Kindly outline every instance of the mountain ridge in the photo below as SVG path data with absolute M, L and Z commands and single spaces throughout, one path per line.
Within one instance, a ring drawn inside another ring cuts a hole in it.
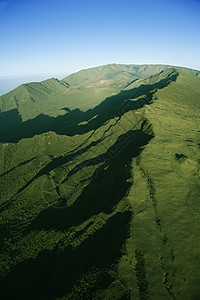
M 110 74 L 109 72 L 107 76 L 109 76 L 113 73 L 117 71 L 125 72 L 125 71 L 131 75 L 132 76 L 138 76 L 139 74 L 139 78 L 137 77 L 137 79 L 143 78 L 145 76 L 141 73 L 144 72 L 148 69 L 150 69 L 149 71 L 154 74 L 171 67 L 182 69 L 192 73 L 196 75 L 196 76 L 200 76 L 200 71 L 191 69 L 189 68 L 182 67 L 169 65 L 160 65 L 162 64 L 154 65 L 155 64 L 149 65 L 133 65 L 113 64 L 108 64 L 110 65 L 105 65 L 82 70 L 80 71 L 70 75 L 62 79 L 62 80 L 66 82 L 69 81 L 70 84 L 70 80 L 72 77 L 72 83 L 73 81 L 73 77 L 75 77 L 75 84 L 77 79 L 78 86 L 79 84 L 80 86 L 81 77 L 82 73 L 84 78 L 85 77 L 85 73 L 91 73 L 93 72 L 98 73 L 103 71 L 107 71 L 107 69 L 110 69 Z M 150 73 L 146 72 L 148 75 L 145 75 L 147 78 Z M 132 70 L 133 73 L 131 73 Z M 87 80 L 87 79 L 88 78 L 84 79 Z
M 39 83 L 35 82 L 22 85 L 7 94 L 0 96 L 0 111 L 3 112 L 9 111 L 17 109 L 23 120 L 27 120 L 31 118 L 35 117 L 39 114 L 38 112 L 49 112 L 49 114 L 64 107 L 65 102 L 71 103 L 69 107 L 74 108 L 78 106 L 83 110 L 90 108 L 90 102 L 92 99 L 96 99 L 92 105 L 96 105 L 103 100 L 107 94 L 111 95 L 118 92 L 134 81 L 147 78 L 166 69 L 171 68 L 171 66 L 165 65 L 122 65 L 112 64 L 83 70 L 68 76 L 62 80 L 60 80 L 53 78 L 45 80 Z M 197 76 L 200 76 L 200 72 L 191 69 L 179 68 L 181 70 L 185 70 Z M 89 101 L 83 103 L 82 98 L 89 98 Z M 126 72 L 133 70 L 136 73 Z M 83 83 L 81 77 L 85 78 Z M 104 73 L 108 73 L 106 77 Z M 27 92 L 23 92 L 25 88 Z M 99 71 L 102 72 L 99 76 Z M 79 82 L 78 86 L 76 82 Z
M 12 299 L 176 299 L 198 299 L 200 292 L 198 281 L 200 267 L 198 258 L 200 246 L 199 235 L 200 228 L 199 183 L 200 169 L 199 152 L 200 138 L 199 134 L 200 122 L 200 78 L 191 72 L 174 67 L 167 68 L 145 78 L 134 79 L 130 73 L 120 74 L 114 65 L 105 77 L 104 71 L 98 78 L 92 71 L 91 77 L 81 74 L 80 86 L 62 86 L 54 80 L 46 83 L 48 90 L 53 89 L 51 96 L 41 94 L 41 98 L 27 106 L 23 102 L 27 90 L 23 90 L 22 99 L 17 99 L 23 109 L 13 109 L 8 105 L 9 110 L 0 113 L 1 126 L 0 135 L 0 238 L 1 251 L 0 256 L 0 297 Z M 59 94 L 53 87 L 59 87 Z M 133 79 L 127 84 L 128 78 Z M 89 87 L 92 80 L 94 85 Z

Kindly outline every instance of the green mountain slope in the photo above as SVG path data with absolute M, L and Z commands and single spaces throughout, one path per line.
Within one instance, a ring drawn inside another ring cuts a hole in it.
M 99 84 L 104 85 L 108 85 L 112 83 L 115 84 L 129 83 L 137 79 L 142 79 L 147 78 L 158 73 L 172 67 L 168 65 L 129 65 L 111 64 L 108 65 L 82 70 L 74 74 L 70 75 L 63 79 L 64 82 L 66 82 L 72 86 L 80 86 L 95 85 Z M 197 76 L 200 76 L 200 71 L 184 68 L 177 68 L 180 69 L 185 70 Z
M 37 84 L 32 83 L 22 86 L 0 98 L 2 103 L 0 139 L 0 237 L 0 296 L 9 299 L 198 299 L 200 292 L 198 281 L 199 275 L 199 245 L 198 233 L 200 229 L 199 216 L 199 175 L 200 79 L 196 71 L 181 68 L 165 66 L 137 66 L 110 65 L 77 72 L 61 81 L 53 79 Z M 8 100 L 15 96 L 18 100 L 19 106 L 14 106 L 14 100 Z M 30 96 L 36 100 L 31 103 Z M 14 110 L 16 118 L 12 118 Z
M 0 128 L 5 128 L 36 117 L 42 114 L 55 116 L 63 113 L 62 109 L 66 107 L 70 109 L 80 109 L 83 111 L 93 108 L 100 103 L 107 97 L 117 94 L 129 84 L 148 77 L 172 67 L 161 65 L 143 65 L 139 66 L 135 65 L 120 65 L 110 64 L 112 65 L 103 66 L 80 71 L 61 80 L 53 78 L 40 82 L 42 83 L 35 82 L 22 85 L 10 92 L 0 97 L 0 112 L 4 112 L 0 117 Z M 186 68 L 187 71 L 199 76 L 200 72 Z

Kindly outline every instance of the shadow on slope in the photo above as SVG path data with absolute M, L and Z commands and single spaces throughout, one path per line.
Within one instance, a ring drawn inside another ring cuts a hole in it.
M 72 226 L 80 224 L 91 217 L 100 213 L 103 212 L 107 214 L 111 212 L 114 206 L 118 204 L 121 199 L 125 196 L 132 184 L 133 183 L 127 181 L 131 176 L 131 162 L 133 158 L 139 155 L 144 145 L 146 145 L 153 136 L 152 132 L 147 133 L 135 130 L 136 131 L 130 131 L 119 137 L 115 144 L 106 152 L 102 155 L 87 161 L 87 165 L 94 164 L 98 164 L 100 160 L 104 162 L 103 166 L 97 168 L 90 183 L 85 188 L 82 193 L 71 207 L 66 206 L 61 209 L 56 209 L 51 207 L 41 212 L 28 229 L 28 232 L 32 230 L 39 230 L 43 229 L 48 230 L 53 229 L 62 230 L 66 230 Z M 84 167 L 84 163 L 76 169 L 74 172 Z M 66 205 L 64 198 L 60 204 L 61 206 Z M 116 155 L 112 157 L 111 153 L 115 153 Z M 117 147 L 119 151 L 115 151 Z M 73 173 L 68 175 L 73 176 Z
M 151 102 L 153 94 L 157 89 L 161 89 L 167 86 L 172 81 L 176 81 L 178 73 L 173 71 L 167 75 L 167 77 L 153 84 L 141 85 L 139 87 L 128 90 L 124 90 L 114 96 L 107 98 L 100 104 L 93 109 L 83 112 L 78 109 L 70 110 L 67 108 L 64 109 L 68 112 L 64 116 L 52 117 L 42 114 L 33 119 L 21 123 L 5 131 L 3 127 L 0 131 L 0 142 L 17 142 L 23 138 L 30 138 L 37 134 L 41 134 L 52 130 L 58 134 L 72 136 L 76 134 L 83 134 L 93 130 L 95 130 L 102 126 L 108 120 L 115 117 L 120 117 L 129 110 L 136 110 Z M 144 96 L 136 101 L 130 101 L 133 100 L 141 96 Z M 84 121 L 88 123 L 84 125 L 79 124 Z M 6 119 L 6 113 L 4 113 L 4 119 Z
M 74 297 L 92 298 L 94 293 L 98 290 L 103 289 L 107 289 L 112 282 L 117 279 L 117 275 L 109 272 L 121 257 L 121 249 L 129 234 L 128 226 L 132 215 L 131 211 L 125 210 L 110 217 L 104 226 L 82 242 L 80 246 L 74 249 L 70 246 L 60 249 L 59 245 L 52 251 L 43 251 L 38 255 L 36 259 L 29 259 L 16 265 L 6 277 L 1 281 L 2 287 L 0 294 L 11 298 L 24 299 L 54 299 L 70 293 L 71 289 L 77 284 L 77 280 L 82 279 L 90 273 L 90 279 L 86 281 L 86 286 L 84 286 L 76 293 L 75 291 Z M 144 145 L 146 145 L 153 136 L 150 126 L 146 133 L 141 130 L 132 130 L 120 136 L 116 142 L 104 155 L 93 158 L 98 161 L 100 159 L 104 161 L 104 165 L 98 168 L 91 181 L 71 207 L 66 207 L 61 209 L 49 208 L 41 212 L 38 216 L 27 229 L 25 234 L 35 231 L 42 230 L 62 230 L 66 231 L 72 226 L 76 226 L 87 220 L 96 216 L 102 212 L 109 215 L 128 192 L 132 183 L 127 181 L 131 176 L 131 162 L 133 158 L 139 155 Z M 115 152 L 115 156 L 110 154 Z
M 116 278 L 108 273 L 109 267 L 113 264 L 117 263 L 121 255 L 120 249 L 128 237 L 128 226 L 131 216 L 131 212 L 126 211 L 122 213 L 118 213 L 108 220 L 104 227 L 95 232 L 95 234 L 88 237 L 79 247 L 74 249 L 70 245 L 63 250 L 58 247 L 51 251 L 44 250 L 34 259 L 29 259 L 20 263 L 12 269 L 11 273 L 1 281 L 1 287 L 0 296 L 4 299 L 8 298 L 9 299 L 51 299 L 53 300 L 68 294 L 79 279 L 83 279 L 86 274 L 90 273 L 90 280 L 86 279 L 84 285 L 77 291 L 73 293 L 73 299 L 92 299 L 93 293 L 98 290 L 108 288 L 112 281 Z
M 15 109 L 5 112 L 1 112 L 0 115 L 0 132 L 6 130 L 7 130 L 12 127 L 18 125 L 20 123 L 22 123 L 22 119 L 20 115 L 19 114 L 17 109 Z M 1 132 L 0 135 L 1 137 Z
M 62 296 L 70 291 L 80 278 L 82 278 L 90 272 L 97 274 L 96 282 L 92 284 L 84 290 L 85 287 L 74 296 L 79 298 L 80 292 L 83 299 L 91 298 L 94 292 L 100 289 L 106 289 L 116 279 L 116 275 L 112 277 L 107 271 L 118 261 L 121 256 L 121 249 L 128 236 L 128 226 L 132 215 L 131 211 L 126 211 L 116 214 L 109 219 L 103 227 L 83 241 L 79 247 L 75 249 L 69 246 L 62 250 L 58 246 L 52 251 L 43 251 L 34 259 L 29 259 L 24 261 L 13 267 L 11 271 L 1 282 L 2 288 L 0 294 L 9 298 L 26 299 L 54 299 Z M 85 187 L 83 191 L 72 206 L 59 209 L 49 208 L 41 212 L 38 216 L 29 226 L 24 232 L 25 235 L 33 231 L 48 230 L 68 231 L 70 227 L 78 225 L 91 218 L 95 219 L 99 213 L 109 214 L 127 194 L 132 184 L 129 180 L 131 177 L 131 163 L 132 159 L 140 154 L 143 146 L 147 144 L 154 135 L 150 126 L 145 129 L 141 125 L 141 130 L 131 130 L 124 134 L 118 137 L 117 141 L 104 154 L 87 161 L 87 165 L 94 165 L 102 161 L 103 165 L 97 169 L 89 184 Z M 132 96 L 127 94 L 125 99 L 112 97 L 111 101 L 114 101 L 110 107 L 106 102 L 95 109 L 90 111 L 94 116 L 98 112 L 102 116 L 96 124 L 92 123 L 93 128 L 101 125 L 104 121 L 112 117 L 112 114 L 116 108 L 114 102 L 121 104 Z M 65 163 L 65 157 L 63 162 L 60 157 L 60 161 L 55 161 L 45 169 L 41 175 L 55 167 L 59 163 Z M 125 105 L 122 110 L 122 106 L 118 109 L 117 114 L 122 114 L 133 106 Z M 80 164 L 77 169 L 72 170 L 71 176 L 84 167 L 84 164 Z M 107 107 L 109 113 L 104 118 L 104 111 Z M 65 204 L 65 199 L 61 199 L 61 205 Z M 78 129 L 80 125 L 76 125 L 76 129 Z M 147 102 L 144 99 L 144 106 Z M 135 101 L 135 105 L 140 104 Z

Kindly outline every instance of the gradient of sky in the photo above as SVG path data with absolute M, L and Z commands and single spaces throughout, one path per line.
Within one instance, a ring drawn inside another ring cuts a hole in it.
M 0 0 L 0 77 L 13 76 L 21 76 L 37 74 L 68 74 L 84 68 L 111 63 L 138 64 L 152 64 L 157 63 L 183 66 L 200 69 L 200 0 L 124 0 L 120 1 L 116 0 L 70 0 Z

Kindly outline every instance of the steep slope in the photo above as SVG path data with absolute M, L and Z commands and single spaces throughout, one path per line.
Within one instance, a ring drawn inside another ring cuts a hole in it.
M 115 86 L 110 86 L 90 87 L 81 89 L 72 87 L 70 88 L 68 84 L 63 81 L 60 81 L 56 79 L 50 79 L 39 83 L 33 83 L 21 85 L 16 89 L 0 97 L 0 129 L 4 129 L 34 118 L 42 114 L 49 115 L 62 115 L 65 109 L 76 109 L 78 108 L 84 111 L 95 106 L 104 100 L 105 98 L 118 93 L 121 89 L 123 85 Z
M 0 201 L 0 234 L 1 238 L 0 269 L 0 296 L 12 299 L 185 299 L 197 299 L 200 292 L 198 282 L 199 263 L 198 258 L 200 246 L 198 241 L 199 221 L 199 156 L 200 78 L 180 68 L 170 67 L 146 78 L 124 84 L 124 89 L 110 96 L 111 86 L 103 101 L 91 101 L 89 109 L 69 108 L 67 101 L 62 114 L 57 114 L 57 107 L 51 117 L 46 114 L 20 123 L 13 133 L 13 128 L 2 131 L 0 147 L 0 182 L 1 186 Z M 64 91 L 73 93 L 79 90 L 69 82 L 70 86 L 63 86 Z M 114 69 L 117 74 L 104 76 L 106 81 L 111 75 L 114 80 L 119 80 L 118 70 Z M 89 91 L 95 87 L 81 87 L 83 92 Z M 92 83 L 87 79 L 86 86 Z
M 199 134 L 200 122 L 200 80 L 184 71 L 180 71 L 176 81 L 154 94 L 156 101 L 145 109 L 145 114 L 152 126 L 155 136 L 137 159 L 133 163 L 132 167 L 134 171 L 134 184 L 130 190 L 128 198 L 133 207 L 134 215 L 130 228 L 131 236 L 127 242 L 127 255 L 121 261 L 121 271 L 125 280 L 129 283 L 132 290 L 132 299 L 141 298 L 145 295 L 152 299 L 198 299 L 200 291 L 197 281 L 199 276 L 198 251 L 200 244 L 198 237 L 198 233 L 200 229 L 199 218 L 200 207 L 199 202 L 199 152 L 200 138 Z M 139 263 L 143 269 L 143 275 L 141 279 L 137 271 Z
M 62 82 L 57 79 L 52 78 L 44 81 L 40 83 L 34 83 L 24 84 L 20 86 L 14 90 L 0 97 L 0 108 L 1 112 L 4 112 L 3 121 L 1 122 L 5 122 L 4 119 L 10 114 L 17 124 L 19 119 L 23 121 L 28 119 L 33 118 L 42 113 L 49 113 L 53 112 L 57 109 L 59 109 L 61 104 L 65 105 L 63 104 L 66 102 L 62 100 L 64 99 L 69 87 L 66 83 Z M 58 104 L 57 100 L 58 94 L 60 101 Z

